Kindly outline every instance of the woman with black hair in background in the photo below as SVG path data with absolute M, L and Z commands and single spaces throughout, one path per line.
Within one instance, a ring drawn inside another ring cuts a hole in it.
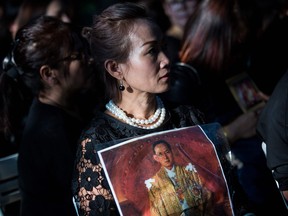
M 84 119 L 79 105 L 84 106 L 80 101 L 79 97 L 84 89 L 88 87 L 88 80 L 91 76 L 89 51 L 85 39 L 81 37 L 80 32 L 71 25 L 63 22 L 56 18 L 43 16 L 30 22 L 17 32 L 13 48 L 10 54 L 4 62 L 4 71 L 1 75 L 0 85 L 1 89 L 1 119 L 0 123 L 1 129 L 8 136 L 12 136 L 24 126 L 23 134 L 19 135 L 21 141 L 19 151 L 18 167 L 19 171 L 19 181 L 22 195 L 21 206 L 21 215 L 77 215 L 72 201 L 71 184 L 72 172 L 77 140 L 79 136 L 84 123 Z M 24 117 L 30 107 L 29 112 L 26 118 Z

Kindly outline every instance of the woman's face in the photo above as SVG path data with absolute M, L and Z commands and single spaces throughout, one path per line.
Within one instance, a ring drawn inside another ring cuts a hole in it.
M 127 62 L 119 64 L 123 73 L 123 78 L 126 85 L 135 92 L 162 93 L 168 90 L 169 72 L 170 72 L 169 61 L 167 57 L 163 51 L 163 44 L 161 30 L 156 26 L 144 20 L 140 20 L 135 23 L 134 31 L 129 35 L 131 42 L 131 50 Z

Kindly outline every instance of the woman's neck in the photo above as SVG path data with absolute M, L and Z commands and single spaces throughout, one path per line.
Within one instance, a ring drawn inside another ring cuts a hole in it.
M 42 103 L 52 105 L 52 106 L 63 107 L 68 108 L 69 106 L 67 102 L 68 100 L 61 94 L 57 92 L 49 92 L 47 91 L 43 92 L 43 91 L 39 93 L 38 98 Z
M 143 119 L 147 119 L 154 114 L 155 111 L 157 107 L 156 101 L 156 97 L 154 95 L 153 97 L 149 97 L 141 98 L 142 97 L 137 98 L 133 98 L 123 97 L 121 101 L 116 102 L 115 100 L 114 103 L 126 113 L 128 117 Z
M 166 35 L 176 38 L 180 40 L 182 39 L 183 35 L 183 29 L 181 27 L 174 25 L 172 27 L 167 30 Z
M 63 95 L 55 93 L 56 94 L 49 94 L 45 92 L 40 92 L 38 96 L 39 101 L 42 103 L 57 107 L 63 110 L 71 115 L 76 116 L 78 119 L 79 117 L 79 110 L 75 103 L 70 100 L 69 99 L 69 98 L 63 96 Z

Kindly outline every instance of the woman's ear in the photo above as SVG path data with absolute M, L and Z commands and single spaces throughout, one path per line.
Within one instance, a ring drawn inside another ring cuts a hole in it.
M 51 86 L 57 84 L 58 82 L 57 75 L 56 77 L 55 70 L 51 69 L 48 65 L 43 65 L 42 67 L 41 65 L 40 71 L 40 75 L 42 80 L 47 84 Z
M 112 60 L 106 60 L 105 63 L 105 68 L 110 75 L 117 79 L 122 79 L 123 74 L 122 73 L 121 69 L 119 67 L 118 63 L 116 61 Z

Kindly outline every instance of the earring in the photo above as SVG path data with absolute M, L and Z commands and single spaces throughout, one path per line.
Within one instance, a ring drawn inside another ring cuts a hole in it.
M 123 81 L 120 81 L 120 83 L 119 87 L 118 87 L 120 91 L 124 91 L 125 90 L 125 86 L 123 85 Z

